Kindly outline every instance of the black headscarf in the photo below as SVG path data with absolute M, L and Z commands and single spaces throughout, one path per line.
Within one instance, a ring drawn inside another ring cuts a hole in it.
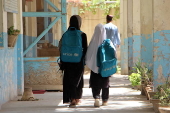
M 70 19 L 70 26 L 68 27 L 75 27 L 76 29 L 80 30 L 81 24 L 81 17 L 78 15 L 73 15 Z

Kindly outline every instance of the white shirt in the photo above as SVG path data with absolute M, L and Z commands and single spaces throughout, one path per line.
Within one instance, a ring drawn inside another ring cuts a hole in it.
M 116 45 L 120 45 L 120 37 L 117 26 L 116 26 L 110 22 L 111 23 L 108 23 L 104 25 L 106 30 L 106 38 L 111 40 L 115 48 L 116 48 Z

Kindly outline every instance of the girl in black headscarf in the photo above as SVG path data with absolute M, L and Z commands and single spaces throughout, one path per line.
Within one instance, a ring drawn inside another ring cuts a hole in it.
M 83 55 L 80 62 L 78 63 L 69 63 L 63 62 L 61 61 L 63 67 L 64 67 L 63 71 L 64 69 L 63 87 L 63 103 L 70 103 L 70 107 L 74 107 L 79 103 L 81 98 L 82 98 L 82 90 L 84 83 L 83 77 L 84 71 L 84 62 L 85 56 L 87 49 L 87 37 L 85 33 L 83 33 L 81 34 L 82 40 Z M 78 30 L 80 30 L 81 24 L 81 17 L 78 15 L 73 15 L 70 19 L 70 24 L 69 28 L 72 27 L 74 27 Z M 60 42 L 59 47 L 61 46 L 62 38 L 61 38 Z

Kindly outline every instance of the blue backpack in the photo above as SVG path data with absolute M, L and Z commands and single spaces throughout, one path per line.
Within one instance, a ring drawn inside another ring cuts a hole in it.
M 61 47 L 60 56 L 62 61 L 64 62 L 77 63 L 81 61 L 82 56 L 83 52 L 82 43 L 82 36 L 81 38 L 82 31 L 75 29 L 77 28 L 71 27 L 64 33 L 64 34 L 62 38 Z
M 108 77 L 116 73 L 117 69 L 117 65 L 116 67 L 117 63 L 116 64 L 117 60 L 115 56 L 115 52 L 114 48 L 109 44 L 112 43 L 110 39 L 105 39 L 107 40 L 104 40 L 102 44 L 99 46 L 97 54 L 97 65 L 99 68 L 99 73 L 100 73 L 102 77 Z

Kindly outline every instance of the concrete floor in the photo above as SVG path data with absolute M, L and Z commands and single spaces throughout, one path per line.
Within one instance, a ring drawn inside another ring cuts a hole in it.
M 22 97 L 20 96 L 16 98 L 12 101 L 10 101 L 2 106 L 0 113 L 58 113 L 65 113 L 69 112 L 80 113 L 154 113 L 152 106 L 146 98 L 145 96 L 141 96 L 139 91 L 135 90 L 131 88 L 129 80 L 128 80 L 126 75 L 113 75 L 111 78 L 110 98 L 108 104 L 108 106 L 102 106 L 98 108 L 93 107 L 94 101 L 92 97 L 91 89 L 89 88 L 88 87 L 89 75 L 84 75 L 85 83 L 85 87 L 83 90 L 83 96 L 81 105 L 79 105 L 75 108 L 70 108 L 69 109 L 68 104 L 62 104 L 62 92 L 47 92 L 44 94 L 34 94 L 35 98 L 40 99 L 37 101 L 16 101 Z

